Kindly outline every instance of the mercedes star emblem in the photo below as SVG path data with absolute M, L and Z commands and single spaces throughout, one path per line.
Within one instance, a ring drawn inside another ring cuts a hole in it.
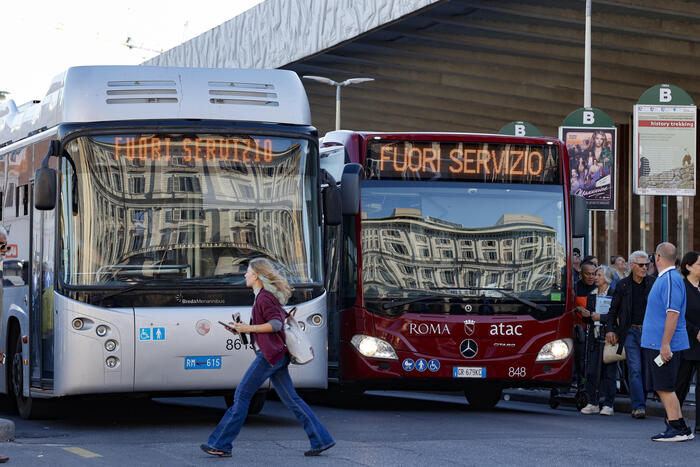
M 467 359 L 473 358 L 477 355 L 478 349 L 478 345 L 474 340 L 470 339 L 466 339 L 461 342 L 460 347 L 460 352 L 463 357 Z
M 472 305 L 470 304 L 466 304 L 465 306 L 464 304 L 464 308 L 466 312 L 471 312 L 472 310 Z

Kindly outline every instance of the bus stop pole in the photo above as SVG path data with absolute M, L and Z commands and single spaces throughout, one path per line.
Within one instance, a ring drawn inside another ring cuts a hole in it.
M 591 108 L 591 8 L 592 0 L 586 0 L 585 38 L 585 50 L 584 73 L 584 108 Z M 593 255 L 593 234 L 592 211 L 588 211 L 589 216 L 588 223 L 589 229 L 587 243 L 584 247 L 588 255 Z
M 341 100 L 341 87 L 340 85 L 336 85 L 336 115 L 335 128 L 336 130 L 340 130 L 341 126 L 341 118 L 340 114 L 341 108 L 340 110 Z
M 668 196 L 662 196 L 661 203 L 661 242 L 668 242 Z

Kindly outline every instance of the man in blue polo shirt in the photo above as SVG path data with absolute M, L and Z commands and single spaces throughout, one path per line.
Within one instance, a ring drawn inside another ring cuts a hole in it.
M 659 272 L 658 277 L 649 293 L 642 331 L 641 346 L 644 350 L 648 368 L 650 388 L 658 393 L 666 412 L 667 428 L 665 432 L 652 436 L 652 441 L 686 441 L 694 438 L 692 430 L 685 424 L 679 402 L 674 391 L 682 351 L 690 347 L 685 325 L 686 293 L 682 277 L 675 269 L 676 249 L 673 244 L 665 242 L 658 245 L 655 254 L 656 264 Z

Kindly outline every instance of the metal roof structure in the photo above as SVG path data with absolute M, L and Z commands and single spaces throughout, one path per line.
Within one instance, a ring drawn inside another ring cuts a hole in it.
M 70 68 L 54 78 L 44 99 L 26 104 L 18 108 L 12 100 L 0 103 L 0 148 L 62 123 L 96 122 L 159 119 L 201 119 L 283 123 L 301 125 L 311 125 L 309 105 L 303 86 L 295 73 L 283 70 L 186 68 L 178 67 L 126 66 L 83 66 Z
M 325 76 L 338 81 L 353 77 L 372 77 L 376 81 L 342 89 L 342 127 L 361 130 L 386 131 L 460 131 L 496 133 L 506 123 L 520 119 L 534 124 L 546 135 L 557 135 L 557 128 L 570 112 L 583 105 L 585 2 L 581 0 L 403 0 L 320 0 L 268 0 L 226 23 L 147 62 L 154 65 L 228 67 L 280 67 L 300 73 Z M 592 10 L 592 105 L 607 112 L 617 124 L 629 124 L 633 105 L 646 89 L 660 83 L 674 84 L 686 90 L 697 103 L 700 99 L 700 2 L 687 0 L 594 0 Z M 310 81 L 305 84 L 309 96 L 313 122 L 321 135 L 334 128 L 335 88 Z

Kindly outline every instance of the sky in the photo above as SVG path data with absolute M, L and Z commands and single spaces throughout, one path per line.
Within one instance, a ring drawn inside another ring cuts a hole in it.
M 0 91 L 10 92 L 9 97 L 19 105 L 33 99 L 42 100 L 53 77 L 72 66 L 87 65 L 135 65 L 219 25 L 257 4 L 262 0 L 200 0 L 195 2 L 182 0 L 123 0 L 119 2 L 106 2 L 91 0 L 34 1 L 17 0 L 2 2 L 2 39 L 0 43 Z M 123 45 L 129 37 L 133 48 Z

